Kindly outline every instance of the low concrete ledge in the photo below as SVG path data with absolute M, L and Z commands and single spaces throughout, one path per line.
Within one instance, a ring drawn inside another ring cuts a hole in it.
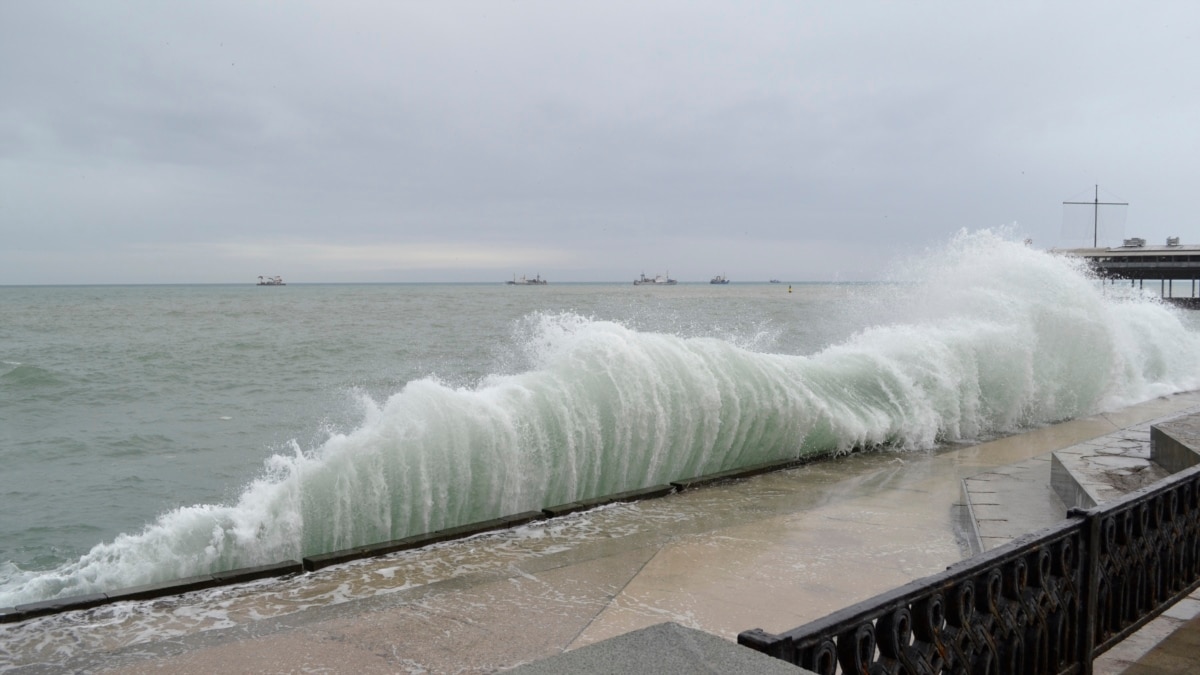
M 628 491 L 612 495 L 586 500 L 577 501 L 542 509 L 543 513 L 552 518 L 557 517 L 614 503 L 629 502 L 666 496 L 676 490 L 671 484 L 667 484 Z
M 242 583 L 273 577 L 280 577 L 304 572 L 301 562 L 291 560 L 276 563 L 213 573 L 213 578 L 218 584 L 223 585 Z
M 770 462 L 619 493 L 501 517 L 495 519 L 389 541 L 305 557 L 300 561 L 288 561 L 120 589 L 107 594 L 83 595 L 0 609 L 0 624 L 20 621 L 36 616 L 78 609 L 87 609 L 112 602 L 145 600 L 181 594 L 204 589 L 317 570 L 340 563 L 379 556 L 479 534 L 516 527 L 549 517 L 561 516 L 610 504 L 662 497 L 674 492 L 732 479 L 745 478 L 802 465 L 826 456 L 814 455 L 808 457 Z
M 663 484 L 624 492 L 595 500 L 601 504 L 638 501 L 648 499 L 660 498 L 672 494 L 676 490 L 671 484 Z
M 17 621 L 55 613 L 93 608 L 108 603 L 108 596 L 103 593 L 95 593 L 48 600 L 29 604 L 17 605 L 14 610 L 22 615 Z
M 304 567 L 299 562 L 290 560 L 271 564 L 230 570 L 207 575 L 202 575 L 120 589 L 107 593 L 97 593 L 66 597 L 19 605 L 13 608 L 0 608 L 0 623 L 12 623 L 50 614 L 89 609 L 112 603 L 126 601 L 138 601 L 170 596 L 175 596 L 190 592 L 302 572 Z
M 337 564 L 413 549 L 450 540 L 519 526 L 543 518 L 542 512 L 530 511 L 480 522 L 394 540 L 305 557 L 302 562 L 303 569 L 310 572 Z
M 442 530 L 424 535 L 418 535 L 412 539 L 418 547 L 447 541 L 504 529 L 511 527 L 510 522 L 503 517 L 493 519 Z
M 773 472 L 806 464 L 811 460 L 791 459 L 793 460 L 774 461 L 691 478 L 683 480 L 673 481 L 669 484 L 681 491 L 688 489 L 706 486 L 717 482 L 750 477 Z
M 542 509 L 542 513 L 549 518 L 554 518 L 566 515 L 587 509 L 588 507 L 581 502 L 576 501 Z
M 545 519 L 544 513 L 540 511 L 530 511 L 503 517 L 502 519 L 509 523 L 509 527 L 517 527 L 539 520 Z
M 1200 415 L 1190 415 L 1151 426 L 1151 458 L 1160 466 L 1173 474 L 1200 463 Z
M 330 566 L 347 562 L 386 555 L 392 553 L 419 547 L 429 543 L 441 541 L 428 534 L 383 542 L 311 556 L 303 557 L 302 563 L 305 570 L 311 572 Z
M 110 602 L 144 600 L 202 590 L 220 585 L 212 574 L 194 576 L 181 579 L 162 582 L 121 589 L 108 594 Z

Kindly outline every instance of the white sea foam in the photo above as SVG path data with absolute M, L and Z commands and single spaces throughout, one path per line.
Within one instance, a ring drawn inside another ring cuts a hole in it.
M 640 332 L 618 323 L 558 312 L 527 317 L 526 370 L 488 377 L 474 387 L 453 387 L 433 378 L 414 380 L 384 401 L 362 396 L 362 423 L 314 448 L 273 456 L 262 474 L 232 504 L 188 506 L 166 513 L 142 530 L 97 546 L 80 559 L 48 572 L 12 572 L 0 590 L 0 606 L 128 586 L 321 553 L 772 460 L 882 445 L 902 452 L 1082 415 L 1200 386 L 1200 337 L 1183 325 L 1177 312 L 1149 299 L 1116 294 L 1088 276 L 1078 262 L 1028 248 L 990 232 L 961 233 L 942 249 L 922 257 L 914 273 L 889 286 L 881 321 L 813 355 L 759 353 L 725 340 Z

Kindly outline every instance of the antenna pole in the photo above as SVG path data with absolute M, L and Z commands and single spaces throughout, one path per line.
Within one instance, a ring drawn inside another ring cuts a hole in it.
M 1098 184 L 1095 184 L 1095 196 L 1093 202 L 1076 202 L 1066 201 L 1062 203 L 1065 205 L 1093 205 L 1094 211 L 1094 233 L 1093 248 L 1098 248 L 1098 207 L 1101 205 L 1121 205 L 1128 206 L 1128 203 L 1105 203 L 1099 202 L 1098 193 Z

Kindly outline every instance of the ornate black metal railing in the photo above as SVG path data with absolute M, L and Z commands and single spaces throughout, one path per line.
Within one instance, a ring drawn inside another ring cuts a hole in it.
M 740 633 L 737 642 L 818 673 L 949 673 L 960 674 L 1092 673 L 1092 660 L 1200 586 L 1200 466 L 1193 467 L 1122 498 L 1091 509 L 1073 509 L 1063 522 L 951 566 L 947 570 L 877 596 L 777 636 L 755 629 Z

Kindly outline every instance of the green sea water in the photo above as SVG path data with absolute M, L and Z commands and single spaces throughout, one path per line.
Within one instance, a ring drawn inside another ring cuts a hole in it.
M 1200 386 L 1200 337 L 1195 316 L 1104 285 L 1069 261 L 988 235 L 963 236 L 903 278 L 884 284 L 685 284 L 653 288 L 626 283 L 511 286 L 503 284 L 383 285 L 0 287 L 0 606 L 123 587 L 321 553 L 760 462 L 867 447 L 905 453 L 1045 424 Z

